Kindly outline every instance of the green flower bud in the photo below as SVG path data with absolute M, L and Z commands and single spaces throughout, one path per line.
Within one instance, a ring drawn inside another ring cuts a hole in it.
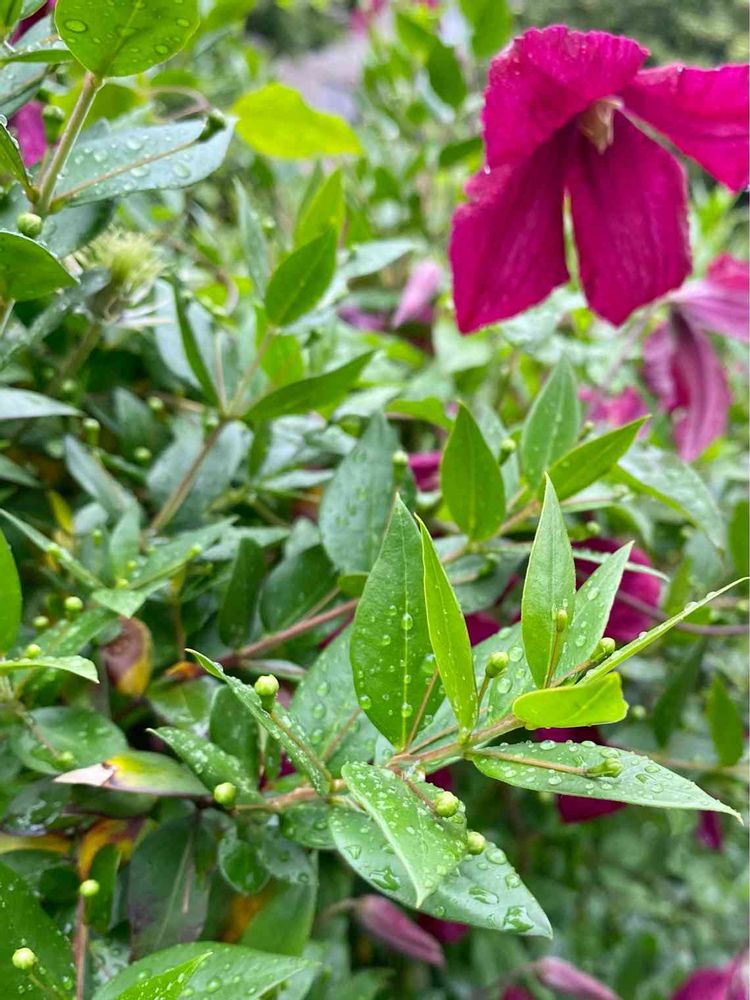
M 76 596 L 70 596 L 66 598 L 65 597 L 64 606 L 66 617 L 71 618 L 77 617 L 83 609 L 84 605 L 82 599 Z
M 57 763 L 62 767 L 71 767 L 75 762 L 75 758 L 72 752 L 68 750 L 60 752 L 57 756 Z
M 479 855 L 485 850 L 486 844 L 486 838 L 480 833 L 476 831 L 467 831 L 466 848 L 467 852 L 472 855 Z
M 231 782 L 223 782 L 214 787 L 213 792 L 213 798 L 218 804 L 227 807 L 232 806 L 236 798 L 237 792 L 236 786 Z
M 217 133 L 225 128 L 227 123 L 224 114 L 217 109 L 212 109 L 209 113 L 202 132 L 199 137 L 199 142 L 205 142 Z
M 42 115 L 46 123 L 47 122 L 63 122 L 65 119 L 65 113 L 63 109 L 55 105 L 46 105 L 42 110 Z
M 32 623 L 34 628 L 39 631 L 42 631 L 49 627 L 50 623 L 50 619 L 45 615 L 38 615 L 34 617 Z
M 104 536 L 102 530 L 96 527 L 91 533 L 91 537 L 93 544 L 98 546 L 102 544 Z
M 499 461 L 500 465 L 504 464 L 517 449 L 517 442 L 512 438 L 506 436 L 501 443 L 500 448 Z
M 405 469 L 408 465 L 408 455 L 403 449 L 398 449 L 392 453 L 392 463 L 395 468 L 400 469 Z
M 98 894 L 100 890 L 100 885 L 98 881 L 94 879 L 86 879 L 79 885 L 78 892 L 81 897 L 86 898 L 91 898 Z
M 555 626 L 558 634 L 565 632 L 568 626 L 568 612 L 564 609 L 560 609 L 556 612 L 555 619 Z
M 213 413 L 208 413 L 204 415 L 203 423 L 206 430 L 211 431 L 216 429 L 219 425 L 219 418 L 217 414 Z
M 94 446 L 98 444 L 100 428 L 99 421 L 94 418 L 86 417 L 82 423 L 82 427 L 86 441 L 89 445 Z
M 508 667 L 509 661 L 509 656 L 507 652 L 503 651 L 499 651 L 491 654 L 485 667 L 485 674 L 490 679 L 498 677 Z
M 203 547 L 200 543 L 196 543 L 190 547 L 188 554 L 188 558 L 194 558 L 200 555 L 203 551 Z
M 47 549 L 47 553 L 51 558 L 55 559 L 59 559 L 62 555 L 62 550 L 60 546 L 56 543 L 51 543 Z
M 65 379 L 61 385 L 60 390 L 61 395 L 69 398 L 74 396 L 77 390 L 77 385 L 74 379 Z
M 115 580 L 115 589 L 126 589 L 129 587 L 129 583 L 128 578 L 120 577 Z
M 595 537 L 601 535 L 601 527 L 596 521 L 590 520 L 585 523 L 584 527 L 586 531 L 586 534 L 590 537 Z
M 448 791 L 442 791 L 434 801 L 434 807 L 437 815 L 443 818 L 449 818 L 453 816 L 458 812 L 460 805 L 459 799 L 452 793 Z
M 265 701 L 269 699 L 272 703 L 279 690 L 279 683 L 277 679 L 274 675 L 261 675 L 256 680 L 254 684 L 254 688 L 259 697 Z
M 603 759 L 600 763 L 586 769 L 585 774 L 586 777 L 618 777 L 622 771 L 622 765 L 619 760 L 609 757 Z
M 43 219 L 37 214 L 30 212 L 23 212 L 17 216 L 16 225 L 19 233 L 30 238 L 35 239 L 41 234 L 43 226 Z
M 647 711 L 645 706 L 639 704 L 631 707 L 630 712 L 632 718 L 637 721 L 643 721 L 647 716 Z
M 135 449 L 133 456 L 137 464 L 145 465 L 151 462 L 153 456 L 151 450 L 144 446 L 140 446 Z
M 595 655 L 598 658 L 604 658 L 610 656 L 615 651 L 616 645 L 614 638 L 604 636 L 599 642 L 596 648 Z
M 22 971 L 29 971 L 37 964 L 37 956 L 29 947 L 23 947 L 14 951 L 11 961 L 15 969 Z
M 164 401 L 158 396 L 150 396 L 146 402 L 153 414 L 160 414 L 164 412 L 165 408 Z
M 35 643 L 30 643 L 24 651 L 24 657 L 27 659 L 36 659 L 41 655 L 42 651 L 40 646 Z
M 129 572 L 133 572 L 137 568 L 138 564 L 137 560 L 132 559 L 127 561 L 126 568 Z

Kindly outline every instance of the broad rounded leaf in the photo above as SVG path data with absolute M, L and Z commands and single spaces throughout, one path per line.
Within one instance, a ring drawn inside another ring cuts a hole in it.
M 14 730 L 11 743 L 14 752 L 28 768 L 46 774 L 55 774 L 73 767 L 85 767 L 125 750 L 127 745 L 125 737 L 121 730 L 105 716 L 85 708 L 59 706 L 36 709 L 29 713 L 34 728 L 24 726 Z M 59 758 L 62 754 L 66 755 L 64 764 Z
M 6 231 L 0 231 L 0 300 L 8 300 L 27 301 L 47 295 L 57 289 L 74 285 L 75 280 L 58 260 L 45 248 L 34 240 L 20 234 Z

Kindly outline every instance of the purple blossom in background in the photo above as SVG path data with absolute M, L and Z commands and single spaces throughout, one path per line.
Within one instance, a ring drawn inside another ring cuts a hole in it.
M 381 896 L 368 894 L 357 898 L 354 908 L 354 913 L 358 922 L 369 934 L 395 950 L 415 960 L 438 966 L 443 966 L 445 960 L 440 943 L 430 934 L 413 921 L 397 906 Z
M 439 487 L 439 469 L 441 457 L 441 451 L 415 452 L 409 455 L 409 465 L 414 477 L 417 487 L 420 491 L 427 492 L 435 490 Z
M 491 615 L 481 612 L 465 615 L 465 619 L 471 645 L 474 646 L 490 637 L 498 632 L 501 626 L 497 622 Z
M 627 643 L 637 637 L 639 633 L 651 627 L 654 621 L 652 616 L 627 604 L 619 595 L 625 598 L 631 597 L 643 604 L 658 608 L 661 594 L 661 585 L 658 577 L 648 574 L 630 571 L 626 571 L 615 599 L 605 631 L 611 637 L 618 643 Z M 620 543 L 612 539 L 594 538 L 581 543 L 582 547 L 598 552 L 609 553 L 616 551 L 620 547 Z M 586 578 L 597 568 L 597 564 L 576 556 L 576 570 L 581 577 Z M 630 562 L 650 567 L 653 565 L 647 554 L 635 546 L 631 551 Z
M 531 29 L 516 39 L 491 62 L 483 115 L 486 167 L 468 184 L 469 203 L 459 207 L 454 216 L 450 251 L 458 325 L 464 333 L 514 315 L 544 299 L 553 288 L 568 281 L 563 230 L 563 202 L 569 195 L 582 285 L 592 310 L 619 326 L 637 308 L 678 287 L 690 272 L 686 172 L 675 157 L 641 130 L 641 124 L 654 129 L 729 188 L 739 191 L 748 184 L 748 66 L 732 65 L 709 70 L 678 65 L 642 70 L 648 51 L 631 39 L 602 32 L 579 32 L 558 24 L 541 30 Z
M 670 297 L 670 315 L 668 320 L 654 331 L 644 343 L 644 375 L 649 388 L 659 400 L 661 409 L 675 415 L 674 434 L 679 454 L 686 461 L 692 461 L 726 430 L 731 397 L 726 373 L 707 333 L 714 332 L 739 340 L 748 340 L 749 298 L 748 264 L 724 254 L 711 265 L 705 278 L 689 282 Z
M 747 951 L 725 966 L 697 969 L 672 996 L 672 1000 L 748 1000 L 748 984 Z
M 548 956 L 533 963 L 532 967 L 537 977 L 542 984 L 553 990 L 561 992 L 574 1000 L 618 1000 L 618 996 L 602 983 L 565 960 L 552 956 Z
M 443 269 L 433 261 L 425 260 L 416 265 L 410 274 L 393 318 L 393 326 L 397 328 L 407 323 L 431 324 L 433 316 L 432 303 L 440 289 L 443 278 Z
M 646 403 L 633 386 L 627 386 L 618 396 L 602 397 L 598 392 L 587 389 L 580 390 L 580 398 L 585 402 L 591 404 L 588 415 L 591 420 L 608 424 L 614 427 L 619 427 L 648 414 L 649 410 Z M 638 435 L 643 436 L 646 427 L 642 427 Z
M 718 813 L 704 811 L 699 814 L 699 820 L 695 831 L 697 840 L 710 850 L 717 851 L 723 850 L 723 833 Z
M 514 985 L 507 988 L 502 995 L 501 1000 L 534 1000 L 534 997 L 524 988 L 520 986 Z
M 31 101 L 18 110 L 12 118 L 11 122 L 16 134 L 22 157 L 27 168 L 33 166 L 42 159 L 47 149 L 41 104 L 35 101 Z

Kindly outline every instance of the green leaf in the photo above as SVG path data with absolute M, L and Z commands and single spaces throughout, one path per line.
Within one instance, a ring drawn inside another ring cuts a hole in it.
M 142 72 L 164 61 L 183 48 L 199 24 L 197 0 L 182 0 L 177 7 L 174 0 L 151 0 L 146 4 L 135 4 L 130 0 L 111 0 L 104 7 L 84 0 L 59 0 L 55 10 L 55 21 L 58 32 L 79 62 L 88 70 L 100 77 L 127 76 Z
M 5 121 L 0 118 L 0 174 L 8 174 L 13 178 L 18 181 L 26 188 L 30 183 L 17 141 L 13 137 L 7 129 Z
M 356 135 L 345 121 L 339 117 L 319 112 L 307 105 L 297 91 L 282 84 L 272 83 L 242 96 L 234 105 L 233 111 L 239 118 L 237 129 L 239 136 L 260 153 L 268 156 L 291 159 L 361 153 L 362 149 Z
M 241 762 L 247 780 L 257 787 L 259 768 L 258 728 L 253 717 L 247 713 L 229 687 L 221 686 L 214 692 L 210 707 L 209 734 L 214 744 Z M 205 714 L 202 713 L 198 725 L 205 726 Z M 303 726 L 305 720 L 299 716 Z
M 173 284 L 173 288 L 175 312 L 178 324 L 183 350 L 191 370 L 200 386 L 207 401 L 212 404 L 216 405 L 218 397 L 212 376 L 200 350 L 195 334 L 189 319 L 181 291 L 177 284 Z
M 243 831 L 244 837 L 237 828 L 231 827 L 220 842 L 218 854 L 218 863 L 222 876 L 232 888 L 245 895 L 253 895 L 260 891 L 269 881 L 270 875 L 262 861 L 258 844 L 250 831 Z
M 229 782 L 235 785 L 239 791 L 238 802 L 251 801 L 259 798 L 253 783 L 248 779 L 244 767 L 240 761 L 214 744 L 195 734 L 184 730 L 171 727 L 161 727 L 150 731 L 163 740 L 180 759 L 198 778 L 205 786 L 210 794 L 218 784 Z
M 715 673 L 709 691 L 706 708 L 712 739 L 716 750 L 720 765 L 724 767 L 732 766 L 740 760 L 744 751 L 744 728 L 742 718 L 736 705 L 729 695 L 721 677 Z
M 329 408 L 339 402 L 357 381 L 360 375 L 373 356 L 373 352 L 367 352 L 342 365 L 323 374 L 311 377 L 282 387 L 269 393 L 252 405 L 245 415 L 245 419 L 253 425 L 297 413 L 304 413 Z
M 530 408 L 523 427 L 520 448 L 521 462 L 528 485 L 535 489 L 546 471 L 560 457 L 571 450 L 578 437 L 581 417 L 577 386 L 574 374 L 568 360 L 563 358 L 556 366 Z
M 216 981 L 221 983 L 220 992 L 221 1000 L 259 1000 L 287 980 L 310 967 L 310 963 L 302 959 L 253 950 L 239 945 L 208 941 L 198 941 L 193 943 L 179 944 L 127 965 L 95 993 L 95 1000 L 120 1000 L 123 992 L 141 982 L 144 977 L 159 975 L 194 959 L 206 956 L 190 979 L 191 1000 L 216 1000 Z
M 478 700 L 471 648 L 465 621 L 457 599 L 425 526 L 420 522 L 424 571 L 424 591 L 430 640 L 445 693 L 461 729 L 469 732 L 475 726 L 478 714 Z
M 96 587 L 101 585 L 101 581 L 80 563 L 65 549 L 57 545 L 35 529 L 6 510 L 0 508 L 0 515 L 12 524 L 27 538 L 42 551 L 48 554 L 53 555 L 72 576 L 88 586 Z
M 391 770 L 355 762 L 344 765 L 342 774 L 352 795 L 373 819 L 403 865 L 414 888 L 416 905 L 420 906 L 427 897 L 436 890 L 444 877 L 459 864 L 466 854 L 465 821 L 460 812 L 448 820 L 441 820 L 404 781 Z M 428 795 L 433 787 L 420 782 L 419 790 Z
M 496 748 L 471 754 L 477 768 L 488 777 L 522 788 L 597 799 L 603 799 L 661 808 L 695 809 L 722 812 L 737 816 L 736 812 L 728 806 L 714 799 L 692 782 L 639 754 L 591 744 L 560 744 L 550 740 L 539 743 L 501 744 Z M 618 777 L 586 777 L 586 769 L 601 765 L 605 760 L 622 766 Z
M 638 493 L 643 493 L 653 497 L 684 516 L 688 521 L 703 531 L 718 549 L 723 549 L 725 544 L 723 519 L 714 499 L 702 479 L 694 469 L 673 454 L 654 447 L 639 444 L 631 448 L 627 455 L 622 458 L 613 474 L 617 480 L 626 484 Z
M 459 61 L 453 49 L 435 38 L 431 47 L 427 63 L 427 70 L 431 87 L 442 101 L 454 108 L 459 108 L 467 96 L 467 88 Z
M 8 660 L 0 660 L 0 676 L 19 670 L 43 670 L 48 669 L 59 670 L 77 675 L 95 683 L 99 682 L 97 670 L 93 662 L 80 656 L 68 656 L 52 657 L 43 655 L 33 659 L 23 658 Z
M 459 0 L 459 5 L 464 16 L 472 27 L 471 44 L 474 55 L 480 59 L 490 57 L 500 50 L 511 34 L 513 22 L 513 17 L 507 0 Z
M 366 761 L 372 759 L 377 736 L 377 732 L 360 710 L 357 702 L 350 659 L 350 644 L 351 628 L 347 628 L 327 645 L 307 670 L 292 699 L 290 710 L 309 734 L 312 748 L 322 758 L 331 757 L 325 762 L 332 774 L 339 775 L 342 764 L 347 761 Z
M 138 982 L 127 988 L 119 996 L 119 1000 L 177 1000 L 184 995 L 184 991 L 191 981 L 194 973 L 211 952 L 207 951 L 204 955 L 200 955 L 170 969 Z
M 12 749 L 26 767 L 44 774 L 55 774 L 73 767 L 83 767 L 98 762 L 127 748 L 127 742 L 121 729 L 105 716 L 86 708 L 57 706 L 34 709 L 29 715 L 32 725 L 14 728 L 11 739 Z M 60 757 L 65 754 L 64 763 Z
M 392 456 L 399 446 L 397 435 L 381 413 L 375 413 L 365 431 L 354 447 L 340 463 L 333 478 L 326 487 L 320 506 L 319 523 L 323 544 L 331 560 L 340 572 L 347 574 L 369 571 L 377 558 L 393 502 L 396 485 Z
M 55 204 L 62 202 L 79 205 L 111 198 L 125 197 L 136 192 L 182 188 L 197 183 L 218 168 L 223 161 L 233 133 L 232 123 L 203 142 L 199 140 L 205 126 L 201 119 L 160 125 L 149 125 L 113 131 L 99 130 L 91 137 L 84 133 L 66 167 L 65 174 L 55 188 Z
M 528 730 L 542 727 L 559 728 L 569 728 L 618 722 L 625 718 L 628 707 L 622 696 L 621 676 L 613 673 L 603 677 L 575 685 L 533 691 L 522 695 L 513 702 L 512 711 Z
M 321 546 L 317 545 L 294 554 L 277 564 L 264 583 L 260 599 L 260 617 L 267 631 L 277 632 L 296 622 L 327 597 L 335 589 L 336 574 Z
M 6 387 L 1 387 L 0 392 L 0 420 L 23 420 L 56 416 L 75 416 L 80 414 L 76 408 L 64 403 L 31 391 Z
M 498 464 L 473 417 L 463 404 L 459 404 L 459 410 L 442 458 L 440 469 L 440 481 L 443 495 L 451 515 L 459 528 L 473 540 L 480 541 L 490 538 L 496 533 L 502 523 L 505 511 L 505 493 L 502 475 Z
M 20 581 L 12 552 L 3 533 L 0 530 L 0 655 L 7 652 L 13 645 L 16 639 L 21 622 L 22 612 L 22 595 Z
M 315 306 L 330 284 L 335 269 L 337 237 L 335 231 L 329 227 L 322 234 L 291 253 L 271 275 L 265 295 L 265 306 L 269 321 L 280 326 L 289 325 L 311 310 Z
M 41 649 L 44 657 L 71 657 L 76 651 L 81 649 L 116 621 L 116 616 L 109 611 L 101 608 L 92 608 L 85 610 L 73 620 L 64 619 L 42 632 L 37 638 L 37 642 Z M 94 669 L 92 679 L 96 680 L 96 673 Z
M 461 922 L 474 926 L 515 933 L 552 937 L 552 931 L 546 915 L 509 863 L 504 852 L 489 842 L 481 856 L 467 856 L 443 878 L 436 889 L 418 906 L 421 911 L 442 920 Z M 354 811 L 339 808 L 333 810 L 329 822 L 337 848 L 343 857 L 359 876 L 382 893 L 404 905 L 416 908 L 416 894 L 404 864 L 392 849 L 373 819 Z
M 690 615 L 737 585 L 744 581 L 738 580 L 731 583 L 717 591 L 711 591 L 702 600 L 695 602 L 691 602 L 675 615 L 651 629 L 617 650 L 589 673 L 589 678 L 607 673 L 612 670 L 656 641 Z
M 71 475 L 91 498 L 100 504 L 111 517 L 119 518 L 131 507 L 136 505 L 135 499 L 119 482 L 115 477 L 108 472 L 100 461 L 96 458 L 72 435 L 66 435 L 64 444 L 66 464 Z
M 50 990 L 30 983 L 28 972 L 16 970 L 9 958 L 17 948 L 28 947 L 37 955 L 38 967 L 44 968 L 44 979 L 61 997 L 68 995 L 67 986 L 75 981 L 75 972 L 70 945 L 56 924 L 44 910 L 24 880 L 7 865 L 0 863 L 0 894 L 3 904 L 0 908 L 0 939 L 3 943 L 4 960 L 3 989 L 8 996 L 22 996 L 32 1000 L 49 1000 Z
M 58 260 L 44 246 L 21 234 L 0 230 L 0 300 L 27 301 L 45 296 L 58 289 L 76 284 L 75 280 Z
M 329 792 L 330 776 L 320 762 L 309 749 L 310 741 L 306 733 L 297 720 L 284 709 L 277 701 L 274 705 L 273 714 L 266 712 L 259 697 L 252 686 L 246 685 L 237 678 L 228 676 L 220 665 L 194 650 L 188 650 L 206 671 L 226 683 L 240 702 L 262 727 L 283 747 L 293 764 L 307 775 L 318 794 L 325 795 Z
M 281 952 L 285 955 L 300 955 L 310 939 L 315 916 L 318 887 L 317 865 L 313 877 L 305 884 L 275 881 L 264 891 L 263 906 L 253 917 L 242 935 L 242 943 L 265 952 Z
M 523 589 L 521 617 L 524 651 L 537 687 L 542 687 L 549 683 L 565 638 L 557 629 L 556 615 L 561 611 L 566 611 L 569 623 L 573 618 L 575 602 L 575 570 L 572 551 L 563 516 L 553 486 L 547 479 L 542 510 L 530 557 Z
M 245 261 L 256 295 L 261 298 L 265 295 L 269 274 L 269 265 L 267 243 L 261 220 L 257 211 L 239 180 L 235 180 L 235 193 L 237 200 L 237 211 L 240 239 Z
M 218 632 L 223 643 L 234 648 L 239 648 L 245 641 L 253 621 L 260 585 L 265 572 L 265 560 L 262 548 L 252 538 L 242 538 L 231 571 L 229 583 L 221 604 L 217 620 Z
M 438 687 L 432 683 L 435 666 L 428 631 L 424 592 L 420 535 L 412 516 L 401 500 L 397 498 L 379 555 L 369 575 L 355 615 L 351 641 L 351 663 L 359 704 L 370 720 L 397 748 L 404 748 L 413 725 L 415 713 L 420 709 L 429 687 L 433 687 L 423 711 L 431 718 L 442 700 Z
M 24 4 L 24 0 L 0 0 L 0 35 L 4 38 L 16 24 L 23 12 Z
M 202 783 L 188 770 L 165 755 L 142 751 L 126 750 L 100 763 L 67 772 L 58 776 L 54 781 L 64 784 L 83 785 L 133 793 L 153 794 L 163 797 L 206 797 L 206 790 Z
M 295 244 L 301 247 L 323 234 L 330 227 L 338 237 L 345 221 L 345 205 L 342 170 L 338 169 L 329 175 L 302 208 L 295 227 Z
M 563 500 L 578 493 L 607 474 L 630 448 L 647 417 L 642 417 L 591 440 L 582 443 L 558 459 L 549 469 L 549 476 L 555 488 L 559 500 Z
M 137 844 L 129 864 L 127 908 L 131 934 L 131 954 L 136 958 L 199 936 L 207 916 L 210 884 L 206 861 L 210 853 L 210 836 L 201 826 L 200 819 L 190 815 L 166 821 Z
M 565 636 L 565 642 L 555 672 L 555 676 L 560 676 L 592 657 L 605 630 L 632 548 L 632 542 L 609 554 L 576 592 L 574 612 L 571 625 Z

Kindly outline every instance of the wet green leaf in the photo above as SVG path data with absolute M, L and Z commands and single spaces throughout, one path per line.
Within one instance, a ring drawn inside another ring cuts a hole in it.
M 482 541 L 494 535 L 502 523 L 505 511 L 505 494 L 503 480 L 499 466 L 474 418 L 464 405 L 459 403 L 459 410 L 442 458 L 440 469 L 440 480 L 443 496 L 451 515 L 460 529 L 473 540 Z
M 27 301 L 45 296 L 58 289 L 74 285 L 76 281 L 65 268 L 45 247 L 31 239 L 18 233 L 0 231 L 0 300 L 7 300 Z
M 564 357 L 556 366 L 532 404 L 523 427 L 520 449 L 521 462 L 527 482 L 532 488 L 536 488 L 546 470 L 560 457 L 572 448 L 578 436 L 581 417 L 576 380 L 569 362 Z
M 85 767 L 127 749 L 127 742 L 123 733 L 113 722 L 101 714 L 85 708 L 56 706 L 35 709 L 28 714 L 29 725 L 16 727 L 12 735 L 11 744 L 14 752 L 29 769 L 45 774 L 55 774 L 76 767 Z
M 0 655 L 7 652 L 14 644 L 21 623 L 22 607 L 22 596 L 20 582 L 13 554 L 2 532 L 0 532 Z

